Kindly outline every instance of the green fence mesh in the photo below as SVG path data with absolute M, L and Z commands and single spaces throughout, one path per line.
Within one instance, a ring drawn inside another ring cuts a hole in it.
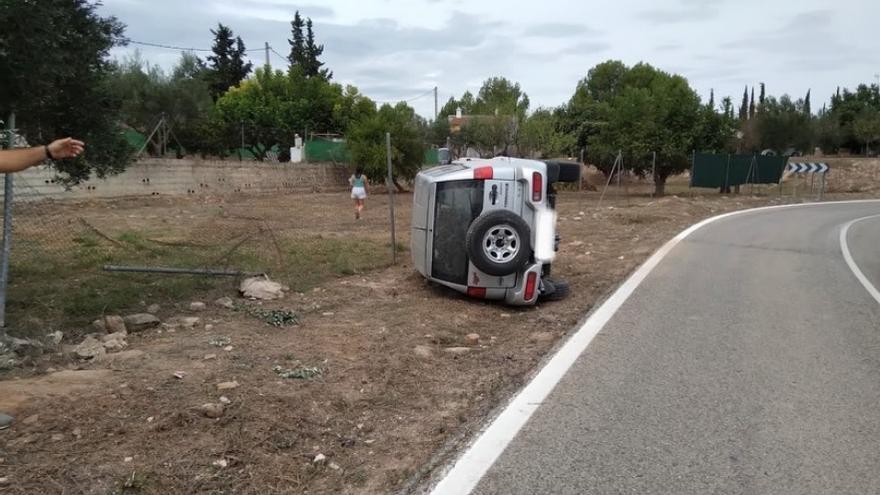
M 741 155 L 727 155 L 695 153 L 691 179 L 691 187 L 719 188 L 736 186 L 746 184 L 773 184 L 778 183 L 782 175 L 787 158 L 775 156 Z
M 341 141 L 315 140 L 305 142 L 305 152 L 306 160 L 312 162 L 324 162 L 347 163 L 351 161 L 350 153 L 345 142 Z

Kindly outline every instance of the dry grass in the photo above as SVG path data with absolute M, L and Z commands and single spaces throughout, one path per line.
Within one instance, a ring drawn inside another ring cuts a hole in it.
M 0 476 L 9 477 L 8 493 L 385 493 L 415 487 L 480 425 L 483 418 L 523 384 L 545 356 L 595 304 L 669 237 L 698 220 L 725 211 L 783 201 L 773 196 L 722 197 L 716 194 L 651 199 L 648 185 L 632 184 L 628 198 L 611 193 L 598 208 L 599 192 L 561 194 L 559 202 L 559 231 L 563 239 L 554 272 L 572 283 L 572 296 L 565 301 L 518 309 L 468 299 L 423 281 L 410 267 L 407 254 L 398 266 L 388 266 L 387 197 L 371 197 L 366 221 L 355 222 L 346 197 L 329 195 L 252 197 L 229 204 L 218 198 L 118 202 L 57 206 L 59 213 L 83 218 L 137 256 L 165 263 L 190 262 L 153 238 L 197 240 L 200 226 L 219 219 L 258 218 L 278 235 L 278 241 L 256 246 L 252 261 L 269 262 L 280 249 L 284 262 L 269 269 L 296 289 L 289 297 L 261 308 L 296 311 L 302 324 L 275 329 L 244 313 L 212 307 L 200 317 L 213 328 L 147 332 L 130 337 L 131 349 L 141 352 L 94 363 L 80 363 L 54 355 L 12 374 L 24 379 L 0 381 L 0 396 L 19 418 L 39 415 L 33 422 L 20 421 L 0 435 Z M 202 280 L 179 282 L 167 277 L 100 277 L 101 283 L 81 286 L 97 260 L 86 255 L 82 264 L 59 269 L 57 295 L 50 302 L 19 300 L 16 314 L 61 315 L 87 321 L 105 308 L 124 309 L 158 301 L 164 318 L 185 313 L 191 296 L 207 301 L 219 294 L 233 295 L 230 282 L 206 286 Z M 65 381 L 46 371 L 49 366 L 71 370 L 114 370 L 93 376 L 90 386 L 70 392 Z M 219 420 L 202 417 L 192 407 L 218 399 L 222 393 L 233 401 Z M 399 243 L 408 244 L 409 196 L 397 198 Z M 283 379 L 272 369 L 321 368 L 321 375 L 309 380 Z M 449 354 L 444 348 L 464 345 L 465 334 L 480 333 L 481 343 L 464 354 Z M 229 337 L 234 348 L 227 352 L 209 343 L 218 337 Z M 241 386 L 221 393 L 215 384 L 233 379 Z M 84 249 L 113 249 L 94 239 L 81 243 Z M 29 273 L 50 276 L 53 266 L 35 267 Z M 75 295 L 85 287 L 94 287 L 93 300 Z M 311 462 L 318 452 L 329 457 L 325 466 Z M 416 345 L 430 350 L 428 358 L 415 354 Z M 175 226 L 174 216 L 187 220 L 184 227 Z M 186 372 L 183 380 L 171 376 L 178 370 Z

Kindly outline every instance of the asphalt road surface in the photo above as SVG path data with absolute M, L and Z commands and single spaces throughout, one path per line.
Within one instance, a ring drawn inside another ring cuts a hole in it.
M 880 203 L 838 204 L 757 211 L 721 219 L 694 232 L 670 251 L 621 306 L 479 481 L 473 494 L 584 494 L 588 493 L 695 494 L 880 494 L 880 306 L 844 260 L 840 239 L 841 227 L 853 220 L 880 213 Z M 880 216 L 852 224 L 846 237 L 851 257 L 873 287 L 880 287 Z

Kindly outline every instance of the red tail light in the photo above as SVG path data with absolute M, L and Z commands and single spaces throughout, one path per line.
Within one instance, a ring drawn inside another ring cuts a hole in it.
M 527 276 L 524 298 L 525 301 L 530 301 L 534 297 L 535 293 L 536 286 L 537 280 L 537 273 L 533 272 L 529 272 Z
M 479 180 L 488 180 L 493 179 L 493 167 L 482 167 L 474 169 L 474 179 Z
M 532 179 L 532 202 L 539 202 L 542 200 L 543 190 L 543 177 L 540 172 L 534 172 Z
M 474 287 L 468 287 L 467 291 L 467 295 L 471 297 L 478 298 L 485 298 L 487 290 L 486 288 Z

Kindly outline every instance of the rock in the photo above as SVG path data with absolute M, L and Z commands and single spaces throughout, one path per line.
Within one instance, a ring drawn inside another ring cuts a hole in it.
M 217 358 L 217 355 L 215 354 L 206 354 L 203 359 L 206 360 L 213 360 Z
M 40 356 L 43 352 L 43 344 L 37 341 L 30 339 L 21 339 L 12 337 L 8 339 L 8 348 L 16 354 L 20 356 Z
M 223 350 L 227 352 L 231 352 L 234 348 L 232 345 L 228 345 L 223 348 Z
M 82 435 L 81 429 L 79 427 L 75 427 L 71 432 L 72 435 L 78 438 L 80 438 Z
M 231 404 L 231 400 L 225 396 L 221 396 L 219 399 L 219 402 L 224 405 L 228 405 Z
M 212 465 L 217 467 L 224 468 L 228 466 L 228 461 L 225 459 L 220 459 L 212 462 Z
M 125 457 L 124 460 L 125 463 L 129 463 L 133 461 L 133 457 L 129 456 L 127 457 Z
M 320 453 L 314 457 L 313 462 L 315 464 L 323 464 L 325 463 L 327 458 L 324 454 Z
M 214 325 L 212 324 L 206 324 L 205 326 L 205 330 L 209 332 L 213 330 L 214 329 Z
M 147 312 L 151 314 L 155 314 L 159 312 L 161 310 L 161 306 L 157 304 L 151 304 L 151 305 L 147 307 Z
M 210 403 L 206 403 L 198 407 L 197 409 L 200 413 L 209 418 L 218 418 L 222 416 L 224 412 L 224 408 L 223 404 Z
M 189 310 L 198 312 L 203 311 L 207 308 L 206 304 L 202 302 L 192 302 L 189 307 Z
M 47 341 L 54 347 L 58 347 L 62 341 L 64 336 L 63 332 L 59 331 L 55 331 L 47 335 Z
M 0 354 L 0 370 L 9 370 L 14 368 L 18 366 L 19 362 L 15 354 L 10 352 Z
M 115 340 L 122 340 L 124 341 L 128 334 L 120 332 L 116 332 L 118 333 L 112 333 L 102 336 L 101 339 L 103 342 L 107 342 Z
M 156 316 L 146 313 L 140 313 L 127 316 L 124 318 L 124 322 L 128 330 L 132 332 L 138 332 L 159 326 L 161 322 Z
M 234 309 L 235 305 L 233 300 L 229 297 L 221 297 L 214 302 L 215 305 L 228 309 Z
M 182 328 L 191 329 L 196 327 L 201 324 L 202 320 L 198 317 L 182 317 L 179 321 Z
M 38 413 L 33 415 L 29 416 L 22 420 L 22 424 L 29 425 L 33 425 L 38 423 L 39 421 L 39 417 Z
M 173 373 L 173 376 L 178 379 L 181 380 L 186 377 L 186 373 L 182 371 L 177 371 Z
M 120 351 L 124 349 L 128 346 L 127 342 L 123 339 L 110 339 L 103 342 L 104 349 L 109 352 Z M 110 335 L 115 335 L 114 333 Z
M 333 462 L 329 463 L 328 467 L 333 470 L 337 470 L 341 469 L 339 465 Z
M 119 363 L 137 360 L 142 358 L 146 355 L 143 351 L 139 350 L 128 350 L 112 354 L 106 354 L 97 358 L 98 360 L 103 361 L 111 361 L 114 363 Z
M 535 332 L 529 335 L 529 340 L 536 343 L 541 343 L 550 342 L 555 339 L 555 335 L 550 332 Z
M 51 440 L 54 442 L 59 442 L 64 440 L 64 435 L 60 433 L 56 433 L 51 436 Z
M 471 348 L 467 347 L 451 347 L 444 349 L 445 350 L 443 351 L 449 354 L 458 355 L 465 354 L 471 351 Z
M 218 390 L 228 390 L 237 388 L 240 384 L 236 381 L 231 381 L 229 382 L 224 382 L 220 383 L 216 386 Z
M 471 346 L 475 346 L 479 344 L 480 342 L 480 335 L 475 333 L 472 333 L 465 336 L 465 341 L 466 345 Z
M 90 335 L 78 345 L 74 347 L 73 351 L 76 356 L 82 359 L 90 359 L 99 358 L 107 353 L 102 342 L 101 342 Z
M 119 316 L 115 315 L 108 315 L 103 318 L 104 322 L 105 331 L 108 333 L 121 333 L 127 336 L 127 330 L 125 322 L 123 318 Z
M 101 332 L 106 332 L 106 325 L 103 318 L 92 321 L 92 326 Z
M 427 346 L 422 345 L 418 345 L 412 350 L 416 355 L 423 358 L 428 358 L 432 357 L 433 353 L 431 348 Z
M 282 285 L 276 282 L 271 281 L 266 277 L 253 277 L 247 279 L 242 282 L 239 289 L 243 297 L 251 299 L 264 300 L 273 300 L 282 298 L 284 295 Z

